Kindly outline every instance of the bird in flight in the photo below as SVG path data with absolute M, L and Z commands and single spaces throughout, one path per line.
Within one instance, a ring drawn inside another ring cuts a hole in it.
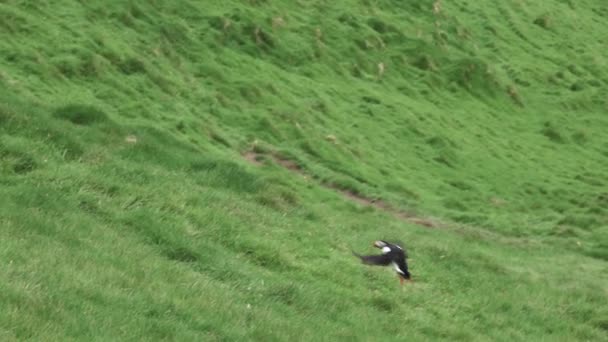
M 407 262 L 406 263 L 407 255 L 405 249 L 397 244 L 386 242 L 388 241 L 378 240 L 373 243 L 374 247 L 381 249 L 382 254 L 378 255 L 371 255 L 367 256 L 352 252 L 355 256 L 361 259 L 362 263 L 369 265 L 383 266 L 387 266 L 392 264 L 399 277 L 401 285 L 403 285 L 404 281 L 411 281 L 411 275 L 409 272 Z

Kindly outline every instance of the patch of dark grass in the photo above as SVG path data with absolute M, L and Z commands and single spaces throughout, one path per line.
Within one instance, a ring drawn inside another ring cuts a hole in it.
M 545 14 L 537 18 L 533 21 L 534 24 L 544 29 L 549 29 L 551 26 L 551 19 L 549 15 Z
M 67 77 L 73 77 L 79 74 L 80 70 L 80 57 L 71 55 L 67 55 L 65 56 L 59 56 L 54 58 L 50 61 L 57 69 L 60 73 Z
M 272 120 L 267 117 L 263 117 L 257 120 L 256 126 L 260 133 L 260 137 L 265 140 L 270 141 L 282 141 L 286 138 L 285 134 L 282 130 L 278 128 L 274 120 Z
M 194 173 L 193 176 L 199 183 L 210 186 L 223 188 L 238 192 L 255 193 L 266 187 L 266 185 L 263 179 L 254 174 L 249 172 L 241 165 L 230 161 L 218 160 L 200 160 L 190 164 L 190 170 Z
M 152 69 L 148 69 L 147 72 L 148 77 L 153 84 L 157 86 L 160 90 L 166 94 L 174 96 L 178 91 L 177 85 L 175 83 L 172 79 L 167 77 L 160 72 Z
M 464 89 L 476 95 L 489 95 L 494 96 L 502 93 L 502 87 L 496 76 L 492 73 L 488 64 L 481 60 L 477 59 L 461 59 L 463 60 L 453 62 L 447 69 L 448 82 L 454 82 Z
M 571 136 L 573 141 L 578 144 L 580 145 L 584 145 L 588 140 L 587 134 L 583 131 L 575 131 Z
M 88 77 L 99 77 L 107 71 L 111 67 L 111 63 L 104 58 L 100 55 L 96 54 L 91 54 L 80 64 L 80 72 L 83 76 Z
M 180 246 L 172 246 L 168 247 L 165 247 L 163 250 L 164 255 L 169 259 L 181 262 L 190 263 L 199 261 L 199 256 L 197 253 L 186 247 Z
M 404 185 L 395 181 L 392 181 L 385 185 L 387 190 L 393 192 L 397 193 L 401 196 L 401 200 L 408 202 L 412 202 L 413 203 L 420 200 L 420 195 L 413 190 L 409 189 Z
M 550 235 L 569 238 L 576 237 L 580 235 L 579 231 L 573 227 L 569 226 L 557 225 L 553 231 L 551 231 Z
M 38 166 L 36 162 L 32 157 L 25 155 L 23 155 L 18 158 L 13 165 L 13 171 L 17 174 L 25 174 L 34 171 L 37 167 Z
M 449 185 L 457 189 L 464 191 L 470 191 L 475 189 L 474 186 L 465 181 L 459 180 L 454 180 L 448 182 Z
M 478 226 L 484 226 L 488 221 L 488 217 L 482 214 L 468 214 L 464 214 L 452 215 L 451 217 L 456 221 L 462 223 Z
M 452 198 L 448 198 L 443 201 L 443 205 L 447 208 L 460 211 L 465 211 L 468 209 L 467 204 L 462 201 L 462 200 Z
M 288 268 L 288 264 L 284 260 L 284 259 L 279 253 L 268 246 L 248 245 L 250 246 L 244 246 L 240 249 L 248 260 L 256 265 L 272 270 L 278 271 L 279 270 L 284 270 Z
M 138 236 L 151 245 L 155 246 L 159 249 L 161 254 L 171 260 L 183 262 L 195 262 L 199 260 L 199 255 L 189 245 L 182 233 L 173 228 L 166 223 L 159 221 L 159 217 L 143 207 L 137 206 L 127 206 L 126 209 L 129 213 L 122 220 L 123 224 L 134 229 Z
M 545 122 L 543 127 L 541 131 L 542 134 L 550 140 L 557 143 L 564 143 L 566 142 L 563 136 L 562 135 L 554 125 L 550 122 Z
M 593 325 L 602 330 L 608 332 L 608 318 L 604 317 L 605 318 L 600 317 L 592 320 Z M 603 260 L 608 260 L 608 258 L 606 259 Z
M 117 66 L 121 72 L 127 75 L 130 75 L 138 73 L 146 73 L 146 68 L 145 63 L 141 60 L 137 58 L 127 58 L 120 61 Z
M 453 148 L 456 144 L 452 141 L 443 137 L 437 136 L 435 136 L 428 139 L 427 138 L 427 143 L 432 146 L 436 148 L 446 148 L 452 146 Z
M 286 284 L 275 284 L 269 285 L 269 288 L 264 291 L 264 296 L 269 298 L 274 301 L 282 303 L 286 305 L 293 305 L 296 301 L 298 297 L 298 288 L 294 284 L 288 283 Z
M 170 21 L 172 22 L 165 21 L 160 27 L 160 34 L 170 42 L 178 43 L 181 45 L 187 45 L 192 41 L 188 35 L 189 29 L 183 22 L 179 21 Z
M 434 161 L 440 164 L 442 164 L 448 167 L 453 168 L 455 165 L 453 155 L 448 153 L 441 153 L 441 154 L 433 158 Z
M 367 24 L 375 31 L 381 34 L 388 33 L 397 33 L 401 32 L 394 26 L 393 25 L 382 20 L 377 18 L 371 18 L 367 20 Z
M 53 112 L 54 117 L 68 121 L 76 125 L 86 126 L 93 125 L 99 123 L 105 123 L 110 121 L 106 113 L 92 106 L 86 105 L 74 104 L 59 108 Z
M 251 103 L 255 103 L 259 101 L 262 97 L 262 90 L 255 86 L 239 86 L 238 90 L 243 99 L 244 99 Z
M 363 96 L 362 99 L 365 102 L 371 104 L 380 104 L 382 103 L 381 100 L 375 97 L 371 96 Z
M 598 226 L 599 222 L 595 216 L 578 214 L 580 215 L 572 214 L 568 214 L 559 221 L 558 224 L 572 226 L 584 229 L 589 230 Z
M 381 312 L 392 312 L 396 307 L 394 301 L 389 298 L 381 297 L 375 297 L 369 300 L 372 307 Z
M 210 130 L 208 133 L 211 139 L 216 142 L 226 147 L 232 147 L 232 145 L 228 139 L 227 137 L 215 130 Z
M 438 65 L 436 61 L 431 56 L 427 55 L 423 55 L 413 60 L 412 65 L 422 70 L 427 71 L 434 71 L 438 70 Z
M 585 83 L 582 81 L 577 81 L 570 86 L 570 90 L 574 92 L 576 92 L 581 91 L 585 89 Z
M 271 189 L 267 189 L 264 193 L 260 194 L 256 197 L 257 202 L 262 205 L 278 210 L 282 211 L 294 206 L 299 203 L 299 198 L 295 192 L 288 189 L 286 189 L 281 186 L 274 185 Z

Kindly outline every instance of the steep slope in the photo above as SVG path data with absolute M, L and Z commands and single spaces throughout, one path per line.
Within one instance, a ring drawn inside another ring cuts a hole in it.
M 113 1 L 95 5 L 68 0 L 60 2 L 0 2 L 0 221 L 2 234 L 0 297 L 0 335 L 9 339 L 39 338 L 178 339 L 363 339 L 377 338 L 524 339 L 544 337 L 599 340 L 607 337 L 608 177 L 607 58 L 602 54 L 608 31 L 604 23 L 608 10 L 601 1 L 490 2 L 446 1 L 263 1 L 201 2 Z M 415 285 L 401 290 L 388 271 L 360 267 L 349 253 L 381 237 L 404 240 L 411 251 Z M 404 215 L 443 223 L 433 229 L 399 218 Z

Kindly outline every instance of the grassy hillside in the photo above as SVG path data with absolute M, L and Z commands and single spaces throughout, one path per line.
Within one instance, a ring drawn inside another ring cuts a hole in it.
M 0 306 L 0 340 L 406 340 L 608 340 L 608 60 L 606 56 L 608 7 L 600 0 L 492 1 L 308 0 L 168 1 L 0 1 Z M 415 282 L 401 289 L 392 270 L 361 266 L 350 251 L 371 252 L 371 241 L 381 238 L 405 241 Z

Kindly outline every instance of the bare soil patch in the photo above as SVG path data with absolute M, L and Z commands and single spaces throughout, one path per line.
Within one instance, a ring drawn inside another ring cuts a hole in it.
M 247 160 L 249 162 L 257 166 L 261 166 L 262 164 L 261 160 L 260 162 L 261 156 L 261 155 L 255 152 L 251 151 L 248 151 L 242 154 L 243 158 Z
M 395 208 L 380 199 L 370 198 L 350 190 L 340 188 L 333 184 L 326 184 L 320 183 L 319 185 L 332 190 L 340 194 L 345 198 L 351 201 L 367 207 L 372 207 L 382 211 L 390 213 L 396 218 L 409 223 L 430 228 L 444 227 L 445 225 L 437 220 L 431 218 L 418 216 Z M 309 177 L 302 168 L 302 167 L 295 162 L 284 157 L 274 154 L 269 155 L 274 162 L 288 170 L 308 178 Z M 262 154 L 252 151 L 248 151 L 242 154 L 245 159 L 256 166 L 263 165 L 260 161 Z

